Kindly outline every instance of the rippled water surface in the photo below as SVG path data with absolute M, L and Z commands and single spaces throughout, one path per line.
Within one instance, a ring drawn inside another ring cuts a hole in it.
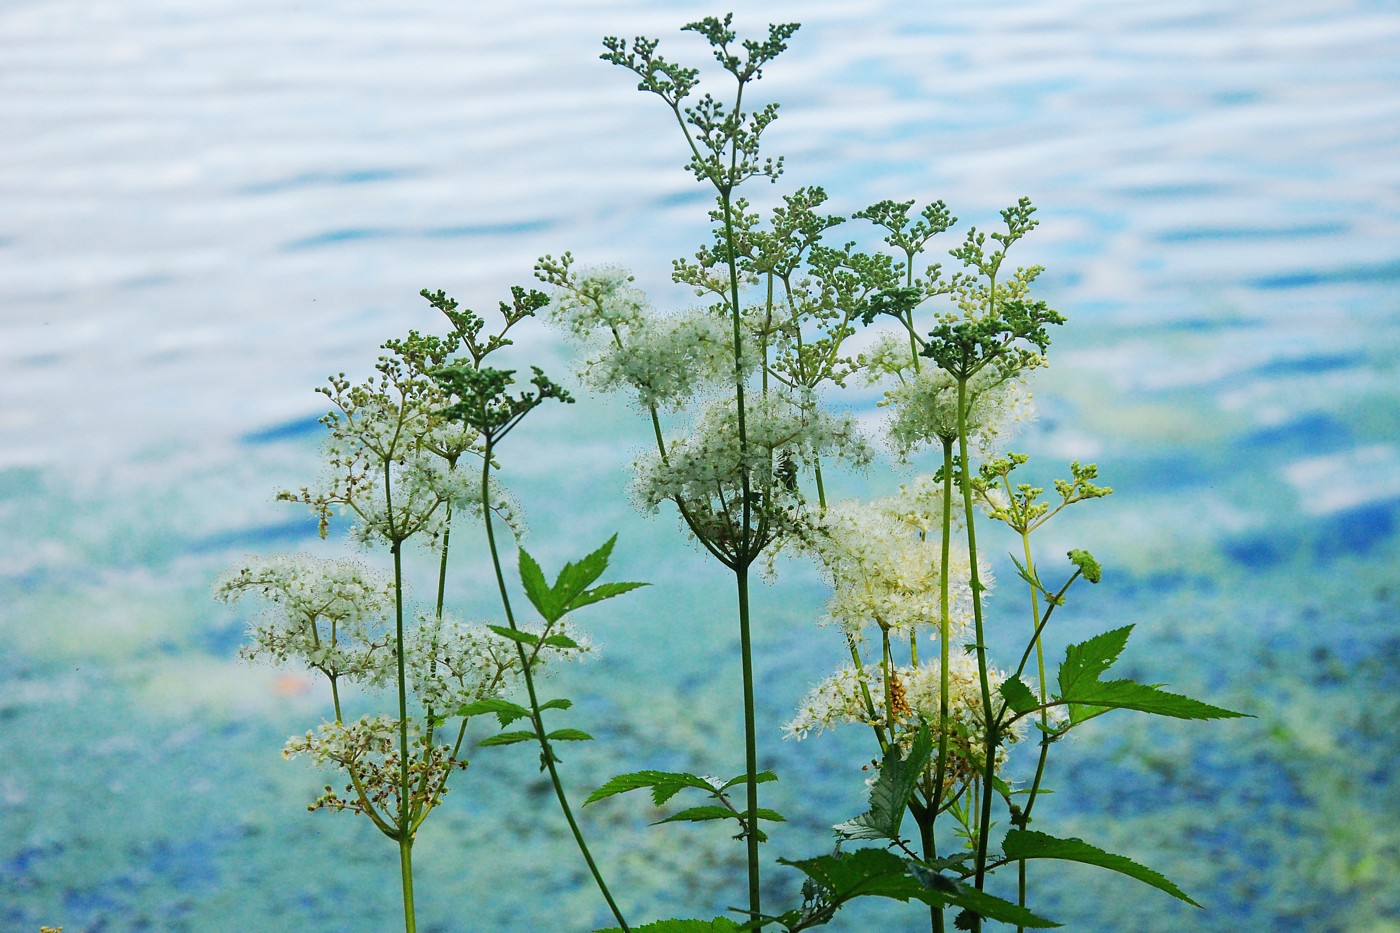
M 316 722 L 320 700 L 301 680 L 236 664 L 242 622 L 207 599 L 212 576 L 242 554 L 311 546 L 315 529 L 270 496 L 316 474 L 317 386 L 330 372 L 364 373 L 382 339 L 435 325 L 417 290 L 439 288 L 488 309 L 547 252 L 627 265 L 661 304 L 688 301 L 669 281 L 670 262 L 705 239 L 705 206 L 664 109 L 597 57 L 602 34 L 659 35 L 678 58 L 703 54 L 676 26 L 714 11 L 687 2 L 323 3 L 10 0 L 0 8 L 0 729 L 0 928 L 80 931 L 383 930 L 397 922 L 393 848 L 350 819 L 303 812 L 320 776 L 276 756 L 283 738 Z M 964 224 L 992 227 L 999 208 L 1029 194 L 1042 221 L 1018 261 L 1046 265 L 1041 294 L 1071 320 L 1037 389 L 1042 417 L 1023 443 L 1036 454 L 1096 461 L 1117 493 L 1044 547 L 1090 546 L 1110 570 L 1059 639 L 1136 621 L 1135 673 L 1258 715 L 1242 723 L 1166 726 L 1125 717 L 1066 745 L 1045 828 L 1131 853 L 1172 876 L 1210 909 L 1198 913 L 1123 879 L 1071 871 L 1046 889 L 1047 911 L 1078 931 L 1400 929 L 1400 837 L 1384 817 L 1396 800 L 1400 477 L 1400 14 L 1390 2 L 752 3 L 748 4 L 736 17 L 741 32 L 789 19 L 804 26 L 760 86 L 784 105 L 766 145 L 787 157 L 784 181 L 757 199 L 820 183 L 843 214 L 883 198 L 945 199 Z M 647 438 L 626 407 L 587 400 L 524 441 L 514 477 L 540 552 L 559 560 L 621 528 L 620 573 L 657 583 L 598 631 L 606 656 L 567 684 L 601 742 L 570 757 L 579 789 L 629 764 L 730 771 L 739 729 L 722 663 L 733 640 L 698 557 L 679 542 L 669 519 L 634 516 L 625 499 L 626 463 Z M 420 848 L 423 930 L 591 929 L 606 919 L 542 808 L 532 767 L 486 749 Z M 593 818 L 636 916 L 712 914 L 731 905 L 736 853 L 718 833 L 646 830 L 621 806 Z M 824 594 L 797 568 L 762 597 L 762 718 L 773 736 L 798 697 L 841 658 L 835 633 L 810 627 Z M 772 855 L 819 852 L 831 822 L 858 812 L 863 735 L 770 744 L 790 825 Z M 570 351 L 541 329 L 521 344 L 562 372 Z M 858 924 L 911 916 L 873 909 Z M 538 891 L 559 891 L 557 920 Z

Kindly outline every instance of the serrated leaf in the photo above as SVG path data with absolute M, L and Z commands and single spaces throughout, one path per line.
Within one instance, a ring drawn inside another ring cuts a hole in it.
M 521 705 L 499 698 L 485 698 L 465 705 L 457 710 L 457 715 L 466 717 L 488 713 L 496 714 L 502 727 L 519 719 L 529 717 L 531 712 Z
M 628 927 L 635 933 L 733 933 L 742 929 L 740 925 L 726 917 L 718 917 L 710 921 L 695 919 L 670 919 L 657 921 L 640 926 Z M 613 927 L 594 931 L 594 933 L 621 933 L 621 927 Z
M 479 747 L 507 745 L 536 740 L 538 735 L 532 731 L 514 731 L 500 733 L 482 740 L 478 743 Z
M 1011 677 L 1003 681 L 998 690 L 999 693 L 1013 711 L 1019 714 L 1033 711 L 1040 705 L 1038 700 L 1031 690 L 1019 678 Z
M 1021 927 L 1050 928 L 1062 925 L 1037 915 L 1025 908 L 979 890 L 959 879 L 949 877 L 915 862 L 908 862 L 908 871 L 919 883 L 944 896 L 950 906 L 957 906 L 991 920 L 1017 925 Z
M 569 636 L 561 634 L 554 634 L 546 637 L 542 639 L 542 643 L 549 646 L 568 649 L 578 648 L 579 646 L 577 642 Z
M 1104 868 L 1130 876 L 1197 907 L 1201 906 L 1161 874 L 1126 857 L 1107 852 L 1077 838 L 1062 839 L 1034 831 L 1014 829 L 1009 831 L 1003 844 L 1003 852 L 1007 858 L 1016 861 L 1038 858 L 1045 858 L 1074 861 Z
M 587 798 L 584 805 L 618 794 L 644 788 L 652 788 L 653 804 L 660 806 L 685 787 L 697 787 L 712 793 L 713 787 L 702 778 L 694 774 L 645 770 L 616 776 L 597 789 Z
M 740 815 L 725 807 L 717 805 L 703 805 L 684 809 L 670 816 L 658 821 L 654 825 L 683 821 L 692 821 L 697 822 L 721 819 L 739 819 Z
M 566 710 L 571 708 L 573 704 L 571 700 L 564 698 L 557 698 L 546 701 L 539 706 L 539 710 L 554 709 Z
M 1080 684 L 1072 695 L 1061 697 L 1069 706 L 1071 721 L 1077 724 L 1110 709 L 1129 709 L 1176 718 L 1202 720 L 1228 718 L 1245 718 L 1249 715 L 1208 704 L 1182 695 L 1172 693 L 1153 686 L 1125 680 Z
M 1039 592 L 1048 594 L 1048 592 L 1036 574 L 1031 573 L 1014 555 L 1008 555 L 1017 569 L 1019 577 Z
M 908 862 L 883 849 L 863 849 L 800 861 L 778 860 L 803 872 L 826 891 L 828 899 L 839 904 L 863 896 L 878 896 L 902 901 L 917 900 L 935 907 L 958 906 L 968 907 L 988 918 L 1032 928 L 1046 928 L 1058 925 L 1019 906 L 976 890 L 952 879 L 948 879 L 958 890 L 957 894 L 945 893 L 921 882 L 909 872 L 916 863 Z
M 563 607 L 568 606 L 594 582 L 606 570 L 609 557 L 618 537 L 615 533 L 599 548 L 576 562 L 567 563 L 561 571 L 552 587 L 553 595 L 559 606 Z
M 513 641 L 528 645 L 533 645 L 537 644 L 539 640 L 539 636 L 534 634 L 505 626 L 493 625 L 486 626 L 496 634 Z
M 778 781 L 777 775 L 771 771 L 764 771 L 755 774 L 755 783 L 759 784 Z M 725 790 L 738 785 L 746 783 L 747 774 L 741 774 L 732 778 L 720 786 L 719 790 Z
M 1059 669 L 1059 690 L 1062 698 L 1068 698 L 1076 688 L 1083 684 L 1094 683 L 1115 663 L 1123 650 L 1133 627 L 1129 625 L 1093 637 L 1082 643 L 1069 646 L 1066 650 L 1066 656 Z
M 614 582 L 601 584 L 597 587 L 586 590 L 572 599 L 565 608 L 564 612 L 570 612 L 582 607 L 588 605 L 626 593 L 649 584 L 642 582 Z
M 921 724 L 907 756 L 902 757 L 898 745 L 892 743 L 886 751 L 879 775 L 870 792 L 870 811 L 833 827 L 837 833 L 848 839 L 882 839 L 899 840 L 899 831 L 905 811 L 932 753 L 932 740 L 927 724 Z
M 520 548 L 518 555 L 518 567 L 522 585 L 528 599 L 545 620 L 552 623 L 563 615 L 557 605 L 552 592 L 539 565 L 525 549 Z
M 546 739 L 554 741 L 590 741 L 594 738 L 589 734 L 581 730 L 577 729 L 566 728 L 553 731 L 547 734 Z

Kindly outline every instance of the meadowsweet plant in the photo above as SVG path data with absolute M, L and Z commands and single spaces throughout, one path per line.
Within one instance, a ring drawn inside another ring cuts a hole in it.
M 247 659 L 304 666 L 325 678 L 329 715 L 283 748 L 339 775 L 309 807 L 361 815 L 399 847 L 406 933 L 415 931 L 412 850 L 416 834 L 466 767 L 469 723 L 490 714 L 502 728 L 475 744 L 536 747 L 565 821 L 617 926 L 596 933 L 803 930 L 830 923 L 851 900 L 872 895 L 911 904 L 933 931 L 1057 927 L 1034 906 L 1030 862 L 1075 861 L 1119 872 L 1193 905 L 1189 895 L 1154 870 L 1086 842 L 1041 830 L 1049 753 L 1072 731 L 1116 708 L 1196 720 L 1241 714 L 1108 674 L 1127 644 L 1131 624 L 1071 645 L 1052 671 L 1044 634 L 1081 584 L 1101 582 L 1103 567 L 1083 548 L 1050 561 L 1031 538 L 1065 509 L 1109 496 L 1094 464 L 1071 463 L 1057 478 L 1008 445 L 1034 412 L 1028 386 L 1065 318 L 1034 293 L 1041 267 L 1009 265 L 1007 255 L 1038 225 L 1029 199 L 1008 206 L 991 230 L 968 229 L 949 250 L 934 245 L 958 223 L 944 203 L 884 200 L 842 217 L 827 211 L 828 192 L 812 185 L 751 199 L 752 186 L 781 181 L 784 162 L 762 150 L 779 105 L 753 102 L 756 84 L 799 28 L 773 24 L 764 38 L 739 40 L 728 15 L 684 26 L 710 47 L 724 90 L 712 92 L 698 69 L 661 57 L 657 40 L 606 38 L 604 60 L 627 71 L 671 113 L 693 178 L 713 194 L 704 243 L 671 269 L 697 302 L 675 311 L 659 311 L 622 268 L 580 266 L 570 252 L 540 258 L 534 272 L 553 294 L 514 288 L 495 330 L 441 292 L 422 294 L 448 320 L 449 334 L 388 340 L 370 381 L 329 380 L 325 474 L 319 483 L 280 495 L 313 510 L 324 538 L 336 516 L 348 516 L 352 541 L 389 556 L 378 565 L 300 555 L 248 561 L 219 582 L 220 597 L 259 596 L 268 608 L 250 627 Z M 595 862 L 560 778 L 555 745 L 591 736 L 553 722 L 572 702 L 543 693 L 542 673 L 591 650 L 572 613 L 642 585 L 602 582 L 615 538 L 550 578 L 519 544 L 520 510 L 499 481 L 511 433 L 539 406 L 573 399 L 536 368 L 526 380 L 495 364 L 512 328 L 543 311 L 580 346 L 585 386 L 629 394 L 651 430 L 652 449 L 636 461 L 633 497 L 646 512 L 673 512 L 684 532 L 732 582 L 739 647 L 731 677 L 744 728 L 743 750 L 715 750 L 717 776 L 653 770 L 624 771 L 590 793 L 584 805 L 644 789 L 657 807 L 684 800 L 663 823 L 725 823 L 744 850 L 746 906 L 714 919 L 666 919 L 630 927 Z M 783 729 L 759 730 L 753 630 L 750 588 L 755 567 L 776 572 L 779 552 L 814 561 L 831 589 L 822 619 L 845 654 L 837 671 L 812 671 L 813 686 Z M 799 858 L 763 857 L 768 828 L 784 817 L 760 801 L 760 788 L 780 777 L 764 764 L 774 741 L 819 742 L 827 729 L 869 729 L 869 765 L 851 764 L 870 801 L 862 814 L 832 814 L 833 849 Z M 445 598 L 464 532 L 491 566 L 501 611 L 494 621 L 467 624 L 449 612 Z M 868 501 L 831 499 L 833 472 L 872 467 L 882 446 L 915 469 L 894 494 Z M 884 437 L 866 438 L 841 393 L 854 382 L 883 390 Z M 776 862 L 803 875 L 800 902 L 765 905 L 764 871 Z M 411 543 L 432 555 L 427 600 L 412 602 L 403 550 Z M 994 605 L 988 540 L 1009 543 L 1015 574 Z M 497 526 L 516 537 L 515 577 L 537 619 L 517 615 Z M 388 703 L 354 717 L 379 692 Z
M 1129 625 L 1069 647 L 1052 683 L 1043 650 L 1044 631 L 1077 582 L 1099 583 L 1103 571 L 1091 553 L 1072 549 L 1062 567 L 1038 565 L 1030 536 L 1066 507 L 1108 495 L 1093 465 L 1072 464 L 1051 498 L 1024 477 L 1029 457 L 1005 449 L 1018 424 L 1034 415 L 1026 380 L 1046 363 L 1052 331 L 1066 319 L 1032 294 L 1041 267 L 1010 267 L 1005 257 L 1038 223 L 1027 198 L 1005 209 L 996 230 L 970 229 L 952 250 L 953 272 L 924 259 L 935 239 L 958 223 L 944 203 L 883 200 L 845 218 L 823 212 L 828 196 L 820 186 L 799 187 L 764 214 L 739 189 L 781 176 L 784 160 L 763 154 L 762 135 L 778 116 L 777 103 L 753 104 L 753 86 L 799 28 L 795 24 L 771 25 L 764 39 L 739 40 L 728 15 L 686 25 L 707 43 L 728 87 L 718 95 L 702 88 L 700 70 L 661 57 L 658 40 L 606 38 L 604 60 L 634 73 L 640 90 L 661 100 L 681 133 L 691 175 L 713 191 L 710 237 L 692 257 L 674 261 L 673 279 L 692 289 L 700 304 L 671 314 L 656 311 L 623 269 L 578 267 L 571 253 L 541 258 L 535 273 L 556 291 L 553 318 L 583 346 L 583 380 L 595 389 L 628 391 L 650 423 L 656 449 L 636 463 L 635 497 L 649 512 L 672 507 L 690 536 L 734 576 L 739 647 L 737 691 L 745 723 L 744 772 L 727 780 L 657 770 L 619 774 L 587 801 L 645 788 L 659 806 L 688 788 L 702 791 L 712 802 L 680 810 L 666 821 L 736 820 L 747 855 L 748 908 L 735 919 L 661 921 L 643 928 L 657 933 L 778 927 L 792 932 L 828 923 L 852 898 L 875 895 L 926 905 L 931 930 L 982 929 L 986 921 L 1033 928 L 1057 925 L 1029 908 L 1028 861 L 1076 860 L 1121 872 L 1195 904 L 1169 880 L 1127 858 L 1031 828 L 1051 748 L 1070 731 L 1114 708 L 1203 720 L 1241 715 L 1132 681 L 1103 679 L 1127 643 Z M 835 824 L 836 851 L 801 860 L 777 859 L 806 875 L 801 904 L 776 912 L 763 909 L 759 824 L 782 816 L 759 805 L 758 786 L 778 778 L 762 766 L 754 689 L 749 588 L 752 565 L 782 548 L 814 558 L 833 589 L 826 618 L 844 639 L 851 663 L 816 684 L 785 729 L 798 740 L 847 723 L 869 727 L 877 756 L 868 811 Z M 929 460 L 924 472 L 881 501 L 828 503 L 825 473 L 835 464 L 862 467 L 873 461 L 872 444 L 828 405 L 853 378 L 884 387 L 888 447 L 907 460 Z M 993 579 L 977 537 L 989 521 L 1006 526 L 1025 603 L 1024 621 L 987 612 Z M 1015 871 L 1015 899 L 990 892 L 989 878 L 1000 869 Z M 1027 774 L 1015 773 L 1017 744 L 1035 749 Z M 863 353 L 851 351 L 851 339 L 868 327 Z
M 304 756 L 339 775 L 342 786 L 327 785 L 307 809 L 358 813 L 399 847 L 406 933 L 416 930 L 412 852 L 417 833 L 468 764 L 464 744 L 472 718 L 491 714 L 505 730 L 483 738 L 476 747 L 533 743 L 587 866 L 618 919 L 625 926 L 572 812 L 559 777 L 554 744 L 591 738 L 582 729 L 546 727 L 546 717 L 570 709 L 568 698 L 543 698 L 539 678 L 548 666 L 576 659 L 591 650 L 587 637 L 573 625 L 572 612 L 642 585 L 601 582 L 614 541 L 562 569 L 552 584 L 527 550 L 517 549 L 518 580 L 539 619 L 518 620 L 511 601 L 496 523 L 519 533 L 518 509 L 496 479 L 504 440 L 531 412 L 546 402 L 571 402 L 569 395 L 535 368 L 526 388 L 518 388 L 514 372 L 483 365 L 492 354 L 512 344 L 506 333 L 547 303 L 543 293 L 516 288 L 500 308 L 502 324 L 487 334 L 484 320 L 440 292 L 422 294 L 452 325 L 446 338 L 416 333 L 386 342 L 371 380 L 357 385 L 340 374 L 321 390 L 333 407 L 321 421 L 330 431 L 324 446 L 326 471 L 319 484 L 279 494 L 279 498 L 311 507 L 325 537 L 336 514 L 350 516 L 349 537 L 366 549 L 388 549 L 391 567 L 385 571 L 357 561 L 298 554 L 250 561 L 227 572 L 215 591 L 224 600 L 258 596 L 267 609 L 249 628 L 250 643 L 241 650 L 247 660 L 302 666 L 323 676 L 329 688 L 329 719 L 285 743 L 284 757 Z M 493 566 L 504 624 L 463 622 L 445 606 L 453 531 L 461 538 L 463 518 L 481 527 L 484 546 L 477 552 Z M 437 559 L 427 603 L 412 606 L 403 556 L 409 544 L 421 546 Z M 350 718 L 351 692 L 391 694 L 389 710 Z M 507 729 L 520 720 L 529 728 Z

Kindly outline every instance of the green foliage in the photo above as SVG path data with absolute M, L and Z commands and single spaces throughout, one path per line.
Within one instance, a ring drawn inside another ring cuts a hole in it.
M 516 703 L 496 697 L 491 697 L 472 702 L 457 709 L 457 716 L 466 717 L 488 713 L 496 714 L 503 728 L 518 719 L 530 717 L 530 710 Z
M 519 571 L 522 584 L 528 598 L 547 624 L 555 623 L 568 613 L 588 605 L 618 596 L 648 584 L 637 582 L 623 582 L 607 583 L 588 589 L 605 571 L 617 537 L 613 535 L 604 545 L 578 561 L 567 563 L 557 576 L 554 585 L 548 584 L 539 565 L 522 547 L 519 551 Z M 576 645 L 557 645 L 563 647 L 576 647 Z
M 725 792 L 737 785 L 747 783 L 748 774 L 740 774 L 726 781 L 682 772 L 642 771 L 616 776 L 594 791 L 585 802 L 585 806 L 614 795 L 645 788 L 650 788 L 654 806 L 661 806 L 685 788 L 696 788 L 704 791 L 718 803 L 687 808 L 656 822 L 660 823 L 683 822 L 703 822 L 720 819 L 735 819 L 741 824 L 740 836 L 748 835 L 750 811 L 735 809 Z M 782 815 L 771 809 L 757 808 L 752 812 L 756 819 L 781 822 L 786 820 Z M 754 775 L 753 782 L 758 784 L 776 781 L 776 776 L 771 770 Z M 763 832 L 754 828 L 754 834 L 761 842 L 767 838 Z
M 1034 694 L 1026 684 L 1017 677 L 1008 677 L 998 688 L 999 695 L 1005 700 L 1010 709 L 1017 713 L 1027 713 L 1035 710 L 1041 705 Z
M 1147 685 L 1127 680 L 1101 681 L 1100 677 L 1115 663 L 1125 646 L 1133 626 L 1129 625 L 1096 636 L 1082 643 L 1069 646 L 1059 670 L 1059 702 L 1068 706 L 1071 725 L 1075 725 L 1115 708 L 1129 709 L 1183 719 L 1211 719 L 1244 717 L 1248 715 L 1218 707 L 1162 690 L 1156 685 Z
M 1056 859 L 1074 861 L 1105 868 L 1134 878 L 1161 890 L 1184 902 L 1200 907 L 1200 905 L 1164 876 L 1124 856 L 1109 853 L 1077 838 L 1061 839 L 1040 832 L 1018 829 L 1009 831 L 1003 843 L 1003 852 L 1007 858 L 1016 861 L 1035 859 Z
M 927 724 L 921 724 L 907 754 L 903 754 L 898 744 L 892 743 L 885 753 L 879 776 L 870 791 L 870 811 L 833 827 L 837 834 L 846 839 L 887 839 L 898 842 L 900 838 L 899 832 L 904 814 L 927 767 L 933 751 L 932 739 Z
M 1024 908 L 983 892 L 958 880 L 927 869 L 919 863 L 901 858 L 883 849 L 862 849 L 854 852 L 833 854 L 800 861 L 778 860 L 807 875 L 819 887 L 821 896 L 803 910 L 793 910 L 777 919 L 792 931 L 825 922 L 842 905 L 858 897 L 882 897 L 904 902 L 919 901 L 936 908 L 961 907 L 985 918 L 1032 928 L 1050 928 L 1058 925 Z

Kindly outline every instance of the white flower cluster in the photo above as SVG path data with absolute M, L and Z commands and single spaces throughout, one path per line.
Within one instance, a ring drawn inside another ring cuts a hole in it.
M 803 546 L 818 559 L 833 590 L 827 606 L 828 618 L 854 636 L 872 622 L 887 630 L 909 634 L 924 628 L 940 631 L 941 603 L 941 490 L 931 477 L 922 477 L 902 489 L 901 494 L 867 503 L 851 500 L 836 504 L 824 515 L 808 522 L 803 531 Z M 956 544 L 950 551 L 949 582 L 949 617 L 952 633 L 961 633 L 972 621 L 971 569 L 966 550 Z M 978 568 L 984 587 L 992 584 L 989 567 Z
M 734 358 L 730 325 L 711 310 L 693 309 L 677 315 L 654 317 L 623 334 L 585 364 L 583 375 L 589 384 L 605 392 L 628 388 L 636 392 L 639 403 L 645 408 L 680 409 L 703 387 L 723 378 L 733 379 Z M 750 371 L 754 361 L 750 360 L 743 370 Z
M 271 604 L 268 610 L 250 628 L 251 643 L 240 650 L 241 657 L 251 660 L 266 658 L 279 665 L 295 658 L 333 678 L 344 678 L 373 687 L 386 683 L 396 662 L 390 636 L 385 629 L 385 621 L 394 609 L 394 582 L 353 561 L 317 558 L 302 553 L 261 559 L 225 574 L 215 586 L 216 598 L 230 602 L 252 592 Z
M 355 520 L 350 531 L 351 537 L 363 546 L 402 540 L 415 535 L 425 547 L 436 548 L 447 526 L 446 502 L 480 512 L 479 479 L 472 471 L 460 467 L 453 469 L 440 457 L 420 448 L 390 466 L 390 480 L 387 496 L 381 476 L 368 478 L 341 509 L 354 512 Z
M 924 444 L 938 444 L 944 439 L 956 439 L 958 432 L 958 393 L 955 380 L 941 369 L 928 365 L 913 373 L 900 385 L 888 391 L 885 397 L 893 412 L 888 426 L 892 447 L 904 456 Z M 984 457 L 992 455 L 1020 424 L 1034 418 L 1034 408 L 1024 379 L 1007 378 L 989 366 L 972 377 L 968 386 L 966 419 L 970 446 Z
M 289 738 L 283 750 L 284 759 L 307 755 L 319 766 L 330 765 L 345 771 L 352 780 L 344 789 L 343 797 L 327 786 L 326 791 L 308 809 L 348 810 L 393 822 L 397 817 L 402 799 L 401 774 L 398 744 L 400 721 L 382 716 L 365 716 L 353 723 L 323 722 L 316 731 Z M 452 758 L 450 745 L 429 745 L 410 721 L 409 785 L 412 803 L 419 804 L 436 799 L 446 792 L 446 779 L 452 770 L 466 768 L 466 762 Z
M 819 455 L 834 454 L 859 467 L 868 464 L 874 455 L 851 417 L 832 415 L 813 404 L 803 404 L 775 393 L 751 398 L 745 408 L 747 449 L 740 448 L 737 409 L 734 399 L 724 399 L 708 406 L 687 435 L 669 445 L 665 458 L 652 454 L 637 461 L 636 494 L 642 506 L 654 512 L 666 500 L 689 502 L 719 500 L 725 503 L 738 503 L 742 479 L 746 474 L 753 489 L 772 489 L 783 484 L 778 472 L 784 464 L 813 463 Z
M 980 772 L 985 753 L 986 722 L 983 709 L 980 680 L 975 655 L 956 651 L 949 656 L 949 717 L 946 725 L 940 715 L 941 670 L 937 658 L 916 667 L 897 665 L 891 683 L 895 709 L 894 736 L 907 747 L 921 722 L 927 723 L 937 748 L 941 733 L 946 733 L 949 753 L 945 790 Z M 846 667 L 814 687 L 800 702 L 795 716 L 784 727 L 786 737 L 800 739 L 845 724 L 859 723 L 890 728 L 883 674 L 879 667 L 868 667 L 862 672 Z M 989 686 L 999 714 L 1001 705 L 997 691 L 1006 674 L 993 668 L 988 671 Z M 1019 721 L 1005 734 L 1009 742 L 1015 742 L 1024 736 L 1023 721 Z M 1006 758 L 1004 745 L 998 755 L 998 768 Z M 863 684 L 873 702 L 874 712 L 867 704 Z
M 572 289 L 559 291 L 549 307 L 550 317 L 564 326 L 576 337 L 588 340 L 599 327 L 615 330 L 630 330 L 639 328 L 647 322 L 649 304 L 644 292 L 632 285 L 632 276 L 619 266 L 600 266 L 581 271 Z
M 417 696 L 422 705 L 440 715 L 453 716 L 456 710 L 469 703 L 503 693 L 520 669 L 519 658 L 514 643 L 482 626 L 471 625 L 423 612 L 412 631 L 406 636 L 405 665 Z

